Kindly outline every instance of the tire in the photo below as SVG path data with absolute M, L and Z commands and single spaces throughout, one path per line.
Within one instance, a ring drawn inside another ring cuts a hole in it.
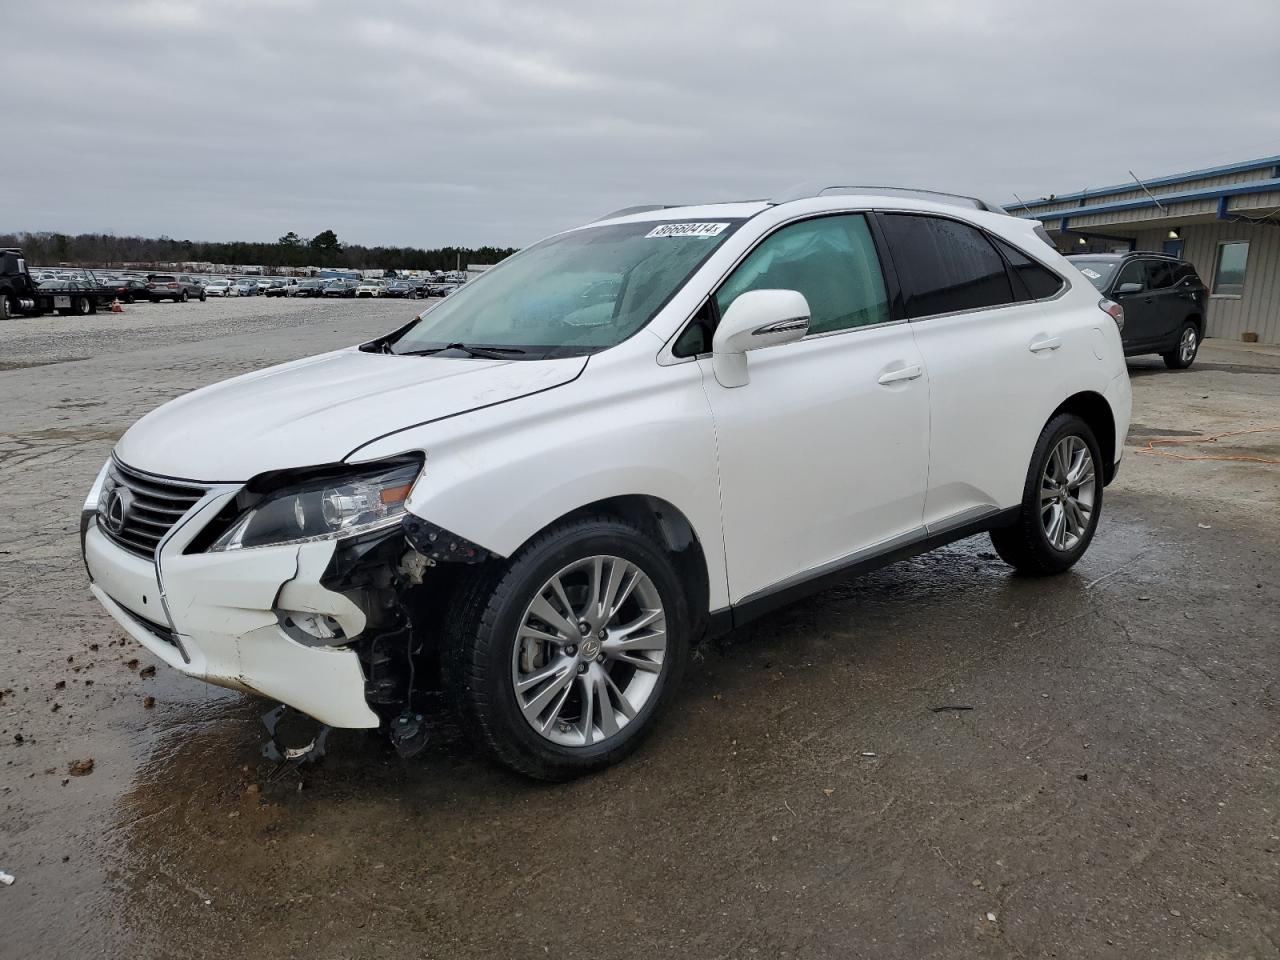
M 528 777 L 562 782 L 615 764 L 639 745 L 661 707 L 673 696 L 684 671 L 690 640 L 690 620 L 686 599 L 673 563 L 656 541 L 637 526 L 609 516 L 594 516 L 561 523 L 538 535 L 506 563 L 492 564 L 461 586 L 445 620 L 443 661 L 446 690 L 465 732 L 504 765 Z M 580 612 L 587 610 L 593 560 L 601 563 L 597 582 L 627 583 L 632 570 L 642 571 L 614 617 L 568 636 L 574 625 L 565 621 L 550 581 L 555 578 L 564 585 L 560 593 Z M 663 651 L 610 650 L 607 629 L 628 627 L 633 636 L 649 637 L 654 627 L 642 625 L 657 603 L 665 633 Z M 527 719 L 515 687 L 520 676 L 531 677 L 558 664 L 566 669 L 524 692 L 532 719 Z M 520 636 L 530 616 L 555 634 L 555 644 Z M 539 599 L 547 610 L 550 596 L 549 612 L 559 616 L 563 629 L 538 618 L 533 606 Z M 610 682 L 631 697 L 625 710 L 608 689 Z M 641 670 L 628 665 L 642 659 L 651 669 Z M 549 695 L 541 714 L 536 702 Z
M 186 303 L 189 299 L 189 295 L 187 291 L 183 290 L 179 297 L 175 298 L 175 302 L 179 302 Z
M 1169 369 L 1187 369 L 1194 363 L 1200 343 L 1200 332 L 1198 327 L 1195 323 L 1188 321 L 1183 326 L 1179 333 L 1178 344 L 1173 350 L 1162 354 L 1162 358 Z
M 126 294 L 125 301 L 126 304 L 130 305 L 134 304 L 136 299 L 134 294 L 130 293 L 131 294 Z
M 13 300 L 8 294 L 0 294 L 0 321 L 13 319 L 17 315 L 17 310 Z
M 203 303 L 207 301 L 207 295 L 203 290 L 199 296 L 199 301 Z
M 1087 550 L 1097 528 L 1103 503 L 1102 458 L 1096 438 L 1088 423 L 1073 414 L 1060 414 L 1047 424 L 1036 443 L 1024 487 L 1024 492 L 1018 517 L 1013 525 L 991 531 L 990 536 L 995 550 L 1002 559 L 1021 573 L 1030 576 L 1047 576 L 1061 573 L 1071 568 Z M 1087 473 L 1087 479 L 1061 484 L 1055 482 L 1063 473 L 1060 460 L 1050 461 L 1060 449 L 1072 451 L 1068 481 Z M 1088 454 L 1087 464 L 1075 458 L 1082 450 Z M 1048 500 L 1042 493 L 1046 488 L 1056 495 Z M 1075 470 L 1077 462 L 1082 463 L 1083 469 Z M 1083 517 L 1083 509 L 1087 505 L 1087 517 Z
M 75 315 L 86 316 L 93 312 L 93 306 L 88 297 L 81 296 L 74 299 L 72 310 Z

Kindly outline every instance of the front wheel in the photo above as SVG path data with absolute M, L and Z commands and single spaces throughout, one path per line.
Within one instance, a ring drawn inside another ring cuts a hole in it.
M 188 292 L 184 290 L 181 294 L 179 298 L 175 298 L 183 303 L 188 302 L 189 298 Z
M 601 516 L 561 524 L 539 535 L 504 565 L 494 567 L 465 586 L 451 610 L 445 630 L 447 687 L 465 729 L 501 762 L 524 775 L 560 782 L 603 768 L 627 756 L 648 732 L 661 706 L 670 699 L 682 675 L 690 640 L 689 613 L 678 575 L 667 553 L 644 530 L 616 518 Z
M 1179 336 L 1178 346 L 1172 351 L 1162 354 L 1163 359 L 1167 367 L 1171 369 L 1186 369 L 1190 367 L 1196 358 L 1200 341 L 1198 328 L 1195 324 L 1188 322 L 1183 327 Z
M 199 301 L 203 303 L 207 301 L 207 296 L 206 292 L 202 291 L 199 296 Z
M 1100 449 L 1092 430 L 1084 420 L 1072 414 L 1062 414 L 1049 421 L 1036 444 L 1024 488 L 1024 494 L 1018 518 L 1013 525 L 991 531 L 991 541 L 1001 558 L 1022 573 L 1034 576 L 1052 575 L 1066 571 L 1081 558 L 1093 538 L 1101 512 L 1103 492 Z
M 13 318 L 17 313 L 15 301 L 9 296 L 5 294 L 0 294 L 0 321 L 9 320 Z

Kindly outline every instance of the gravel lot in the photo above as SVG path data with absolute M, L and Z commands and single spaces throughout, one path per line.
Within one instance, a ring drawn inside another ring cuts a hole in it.
M 407 320 L 421 303 L 252 299 L 132 306 L 125 314 L 15 321 L 0 327 L 0 770 L 0 867 L 18 878 L 0 891 L 0 957 L 655 957 L 1220 957 L 1280 955 L 1280 715 L 1277 710 L 1280 466 L 1243 461 L 1178 460 L 1138 453 L 1150 442 L 1253 427 L 1275 429 L 1167 452 L 1280 458 L 1280 351 L 1208 342 L 1192 371 L 1170 374 L 1157 359 L 1133 361 L 1134 427 L 1093 548 L 1072 574 L 1038 583 L 1010 576 L 980 537 L 890 568 L 780 612 L 702 650 L 673 709 L 643 750 L 622 767 L 564 787 L 529 784 L 474 758 L 443 723 L 425 757 L 402 763 L 361 733 L 335 733 L 327 760 L 302 774 L 277 772 L 258 756 L 260 703 L 158 669 L 89 597 L 76 545 L 80 501 L 115 440 L 142 413 L 190 388 L 258 367 L 358 341 Z M 92 773 L 73 777 L 68 765 L 92 757 Z

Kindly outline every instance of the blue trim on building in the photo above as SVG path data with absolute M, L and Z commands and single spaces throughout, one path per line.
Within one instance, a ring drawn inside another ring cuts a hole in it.
M 1062 220 L 1061 230 L 1067 231 L 1066 221 L 1077 217 L 1157 206 L 1156 200 L 1165 205 L 1176 203 L 1219 198 L 1219 218 L 1223 215 L 1228 197 L 1267 192 L 1280 191 L 1280 177 L 1264 180 L 1185 191 L 1157 196 L 1155 201 L 1150 196 L 1061 210 L 1040 214 L 1021 211 L 1017 215 L 1030 219 L 1036 219 L 1044 223 L 1054 220 Z
M 1280 177 L 1280 155 L 1263 158 L 1143 180 L 1148 189 L 1196 179 L 1228 175 L 1271 167 L 1277 168 L 1274 177 Z M 1052 201 L 1042 198 L 1026 203 L 1030 207 L 1043 206 L 1065 202 L 1090 199 L 1141 189 L 1135 181 L 1129 183 L 1089 189 L 1075 193 L 1055 196 Z M 1002 205 L 1009 211 L 1022 210 L 1023 206 L 1020 201 L 1012 200 Z

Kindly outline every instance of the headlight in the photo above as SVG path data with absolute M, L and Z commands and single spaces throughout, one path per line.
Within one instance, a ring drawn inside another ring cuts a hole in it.
M 101 468 L 86 498 L 82 511 L 87 513 L 95 511 L 99 504 L 110 466 L 112 461 L 108 459 Z
M 421 461 L 406 463 L 402 460 L 394 464 L 371 465 L 342 474 L 316 477 L 273 489 L 235 517 L 228 529 L 209 547 L 210 552 L 342 538 L 393 526 L 400 521 L 405 512 L 405 502 L 421 468 Z

